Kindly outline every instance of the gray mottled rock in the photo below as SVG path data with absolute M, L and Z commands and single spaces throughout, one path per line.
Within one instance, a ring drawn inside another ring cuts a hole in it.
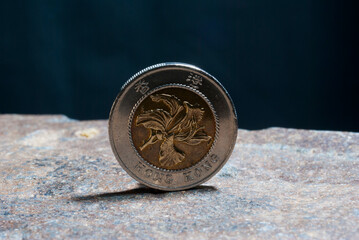
M 258 131 L 240 130 L 234 153 L 226 165 L 217 175 L 204 185 L 187 191 L 173 192 L 163 192 L 152 190 L 138 184 L 122 170 L 112 154 L 107 135 L 107 121 L 74 121 L 62 116 L 44 116 L 0 115 L 0 238 L 18 239 L 63 238 L 101 239 L 122 238 L 157 239 L 169 238 L 188 239 L 244 238 L 255 239 L 359 239 L 359 133 L 314 131 L 274 128 Z

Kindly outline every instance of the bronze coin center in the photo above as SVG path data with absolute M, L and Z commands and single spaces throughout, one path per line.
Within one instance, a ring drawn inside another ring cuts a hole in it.
M 167 87 L 153 92 L 144 99 L 135 110 L 131 124 L 131 133 L 132 141 L 137 151 L 142 158 L 151 164 L 159 168 L 170 170 L 177 170 L 187 168 L 192 166 L 199 162 L 209 151 L 214 141 L 216 130 L 216 123 L 213 111 L 205 99 L 199 94 L 191 90 L 180 87 Z

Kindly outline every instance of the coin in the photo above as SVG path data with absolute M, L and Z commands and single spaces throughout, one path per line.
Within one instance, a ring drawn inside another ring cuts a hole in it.
M 181 190 L 191 188 L 207 181 L 222 168 L 232 153 L 237 135 L 237 115 L 231 99 L 224 87 L 212 76 L 206 72 L 192 65 L 181 63 L 162 63 L 147 68 L 137 73 L 125 83 L 113 104 L 109 118 L 109 136 L 112 149 L 117 160 L 127 173 L 138 181 L 152 188 L 169 191 Z

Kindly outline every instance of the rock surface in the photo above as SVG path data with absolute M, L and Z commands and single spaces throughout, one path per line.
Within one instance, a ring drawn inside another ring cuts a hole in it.
M 233 154 L 223 169 L 213 178 L 202 186 L 190 190 L 177 192 L 160 192 L 140 185 L 123 171 L 112 154 L 107 134 L 107 121 L 75 121 L 62 116 L 0 115 L 0 239 L 51 239 L 111 239 L 115 238 L 168 239 L 232 239 L 359 239 L 359 133 L 314 131 L 274 128 L 258 131 L 239 130 L 237 144 Z

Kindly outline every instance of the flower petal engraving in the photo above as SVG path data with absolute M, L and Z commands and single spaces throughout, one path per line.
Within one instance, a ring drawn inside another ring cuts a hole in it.
M 213 138 L 204 131 L 204 126 L 199 125 L 203 117 L 204 113 L 203 109 L 195 106 L 186 101 L 180 102 L 182 101 L 175 96 L 166 94 L 156 94 L 150 96 L 152 101 L 157 102 L 163 102 L 168 107 L 168 111 L 161 109 L 156 109 L 144 112 L 136 117 L 136 126 L 141 125 L 150 130 L 150 136 L 140 148 L 141 152 L 148 146 L 162 140 L 159 151 L 159 157 L 158 159 L 161 166 L 167 167 L 171 167 L 185 160 L 185 153 L 180 150 L 175 146 L 175 142 L 179 142 L 191 145 L 197 145 L 203 142 L 208 142 Z
M 166 94 L 155 94 L 157 95 L 152 95 L 150 96 L 152 101 L 157 102 L 162 102 L 168 106 L 170 110 L 170 115 L 173 116 L 179 111 L 182 109 L 181 103 L 179 99 L 175 96 Z
M 138 116 L 136 122 L 137 125 L 142 125 L 147 128 L 164 132 L 167 125 L 170 119 L 170 117 L 169 113 L 161 109 L 155 109 L 157 110 L 152 110 L 144 113 Z

